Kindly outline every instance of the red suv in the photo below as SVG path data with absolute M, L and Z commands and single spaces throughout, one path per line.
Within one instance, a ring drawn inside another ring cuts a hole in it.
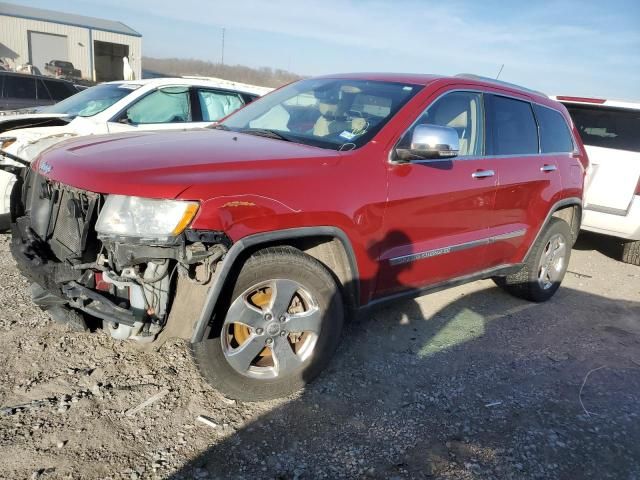
M 279 89 L 205 130 L 182 132 L 145 132 L 74 139 L 46 152 L 22 176 L 12 194 L 12 251 L 23 273 L 34 281 L 33 300 L 57 319 L 82 329 L 100 325 L 115 338 L 159 345 L 168 337 L 187 338 L 204 377 L 224 394 L 238 399 L 257 400 L 286 395 L 300 388 L 326 366 L 338 344 L 344 317 L 388 300 L 487 277 L 509 292 L 535 302 L 549 299 L 560 286 L 580 224 L 584 175 L 588 159 L 565 108 L 542 94 L 513 85 L 471 76 L 446 77 L 425 75 L 357 74 L 306 79 Z

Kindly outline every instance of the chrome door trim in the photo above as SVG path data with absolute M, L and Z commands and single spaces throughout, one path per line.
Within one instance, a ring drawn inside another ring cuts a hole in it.
M 391 258 L 389 261 L 390 265 L 393 266 L 409 263 L 419 260 L 425 259 L 447 254 L 493 243 L 500 241 L 519 237 L 525 235 L 526 229 L 523 228 L 502 234 L 496 235 L 454 245 L 447 246 L 439 248 Z
M 494 170 L 478 170 L 474 172 L 473 172 L 471 176 L 476 179 L 486 178 L 488 177 L 492 177 L 496 174 Z

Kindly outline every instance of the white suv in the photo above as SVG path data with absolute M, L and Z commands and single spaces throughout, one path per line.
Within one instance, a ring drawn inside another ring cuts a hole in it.
M 636 103 L 592 98 L 558 96 L 554 97 L 566 106 L 583 141 L 591 163 L 585 184 L 584 214 L 582 229 L 613 236 L 626 240 L 623 247 L 622 260 L 640 266 L 640 103 Z
M 14 175 L 1 170 L 2 164 L 10 167 L 17 164 L 10 156 L 16 156 L 30 163 L 42 151 L 61 141 L 74 136 L 145 130 L 173 130 L 205 127 L 273 89 L 211 78 L 186 77 L 182 78 L 162 78 L 134 81 L 120 81 L 105 83 L 89 88 L 54 105 L 40 109 L 33 113 L 0 116 L 0 230 L 8 228 L 10 195 L 15 179 Z

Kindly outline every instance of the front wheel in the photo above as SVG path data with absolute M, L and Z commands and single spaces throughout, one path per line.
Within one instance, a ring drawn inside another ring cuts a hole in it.
M 536 241 L 521 270 L 513 274 L 502 277 L 494 277 L 493 279 L 496 284 L 513 295 L 531 301 L 542 302 L 551 298 L 559 288 L 567 269 L 570 258 L 572 239 L 570 227 L 566 222 L 557 218 L 552 218 Z
M 248 259 L 239 273 L 231 298 L 230 306 L 224 318 L 214 323 L 212 338 L 192 345 L 193 356 L 205 380 L 227 397 L 246 401 L 258 401 L 286 396 L 300 389 L 319 374 L 333 356 L 339 342 L 344 316 L 342 297 L 334 279 L 320 262 L 296 249 L 289 247 L 275 247 L 260 251 Z

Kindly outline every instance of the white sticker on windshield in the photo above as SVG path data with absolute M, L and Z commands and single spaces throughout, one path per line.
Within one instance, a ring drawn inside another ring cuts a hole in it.
M 343 131 L 339 136 L 346 139 L 347 140 L 352 140 L 356 135 L 351 132 L 347 131 Z

